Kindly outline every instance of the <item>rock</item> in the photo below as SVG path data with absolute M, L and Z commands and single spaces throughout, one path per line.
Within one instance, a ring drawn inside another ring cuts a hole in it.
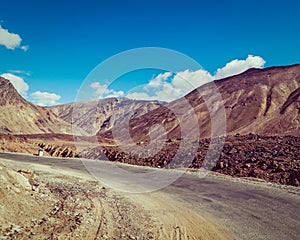
M 13 171 L 10 171 L 8 172 L 11 177 L 15 179 L 18 184 L 24 189 L 27 190 L 31 190 L 31 186 L 27 178 L 21 174 Z
M 234 154 L 238 152 L 236 148 L 233 147 L 228 153 L 230 154 Z
M 224 162 L 219 162 L 219 165 L 221 169 L 224 168 Z

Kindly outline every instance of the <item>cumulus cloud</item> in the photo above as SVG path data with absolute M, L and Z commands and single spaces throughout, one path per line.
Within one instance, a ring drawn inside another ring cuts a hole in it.
M 189 92 L 198 87 L 213 80 L 213 76 L 208 72 L 204 70 L 200 69 L 201 70 L 193 71 L 187 70 L 177 73 L 171 83 L 172 83 L 173 87 L 179 89 L 182 94 Z
M 45 92 L 37 91 L 30 94 L 31 99 L 32 97 L 33 102 L 39 105 L 44 106 L 49 105 L 53 105 L 57 104 L 57 102 L 61 97 L 61 96 L 54 93 Z
M 219 68 L 216 73 L 215 75 L 215 79 L 219 79 L 235 75 L 239 74 L 251 68 L 260 68 L 264 67 L 265 63 L 266 63 L 264 59 L 262 57 L 258 56 L 248 55 L 248 57 L 244 60 L 240 60 L 236 59 L 226 64 L 223 68 Z
M 174 100 L 178 98 L 178 96 L 181 96 L 181 89 L 175 88 L 171 83 L 165 82 L 167 83 L 164 83 L 159 91 L 156 91 L 153 97 L 154 99 L 167 102 L 170 101 Z
M 213 80 L 213 76 L 205 70 L 199 69 L 201 70 L 194 71 L 186 70 L 178 73 L 174 75 L 173 73 L 167 72 L 160 74 L 149 82 L 144 88 L 145 92 L 134 92 L 126 95 L 126 97 L 133 99 L 154 100 L 167 101 L 171 101 L 185 95 L 185 94 L 202 85 Z
M 21 46 L 22 39 L 19 34 L 9 32 L 8 29 L 4 29 L 0 24 L 0 45 L 2 45 L 6 47 L 8 49 L 14 50 L 16 48 L 20 48 L 24 51 L 26 51 L 28 50 L 28 46 Z
M 151 88 L 157 88 L 161 87 L 162 83 L 166 81 L 168 78 L 172 76 L 172 73 L 170 72 L 166 72 L 164 73 L 158 75 L 158 76 L 151 80 L 149 82 L 144 88 L 145 90 L 149 90 Z
M 122 97 L 124 96 L 124 92 L 122 91 L 117 91 L 113 89 L 109 89 L 107 84 L 101 85 L 101 83 L 99 82 L 94 82 L 90 84 L 90 87 L 95 90 L 95 92 L 94 94 L 100 99 L 114 97 Z
M 134 99 L 152 100 L 157 99 L 155 100 L 165 101 L 169 102 L 179 98 L 185 95 L 196 88 L 209 82 L 219 79 L 239 74 L 251 68 L 263 68 L 266 62 L 262 57 L 258 56 L 249 55 L 245 60 L 240 60 L 236 59 L 226 64 L 223 68 L 219 68 L 215 74 L 216 75 L 211 75 L 208 71 L 201 69 L 195 71 L 187 70 L 174 74 L 170 72 L 167 72 L 160 74 L 156 77 L 148 82 L 148 84 L 143 88 L 146 92 L 134 92 L 126 95 L 126 97 Z
M 26 98 L 27 96 L 27 91 L 29 90 L 29 86 L 28 85 L 24 80 L 23 78 L 10 73 L 5 73 L 0 75 L 1 76 L 6 79 L 10 81 L 18 92 L 24 97 Z

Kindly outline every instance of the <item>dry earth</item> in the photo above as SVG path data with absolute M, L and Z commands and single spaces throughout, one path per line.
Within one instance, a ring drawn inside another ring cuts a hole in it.
M 81 172 L 66 170 L 60 168 L 26 163 L 26 169 L 24 169 L 24 163 L 1 159 L 0 168 L 0 239 L 133 239 L 236 239 L 222 227 L 212 221 L 188 210 L 177 202 L 160 193 L 129 195 L 120 194 L 104 187 L 88 175 Z

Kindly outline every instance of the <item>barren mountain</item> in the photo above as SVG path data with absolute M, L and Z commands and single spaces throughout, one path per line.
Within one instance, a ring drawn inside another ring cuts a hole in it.
M 226 115 L 226 121 L 227 135 L 242 134 L 252 133 L 269 136 L 274 135 L 289 135 L 300 136 L 300 65 L 294 65 L 285 67 L 274 67 L 263 69 L 250 69 L 242 74 L 215 81 L 215 83 L 221 95 L 225 109 Z M 213 102 L 213 108 L 218 109 L 220 104 L 213 100 L 214 94 L 212 83 L 208 83 L 191 92 L 184 97 L 147 113 L 148 114 L 131 119 L 131 125 L 130 133 L 136 142 L 141 141 L 149 141 L 149 133 L 152 127 L 158 124 L 163 126 L 167 131 L 167 137 L 172 139 L 176 138 L 180 138 L 180 122 L 175 116 L 170 109 L 176 109 L 185 114 L 184 107 L 187 100 L 192 107 L 197 117 L 198 121 L 187 123 L 191 129 L 199 129 L 202 138 L 209 137 L 211 129 L 210 114 L 217 114 L 218 110 L 210 113 L 204 99 Z M 124 129 L 121 125 L 118 129 Z M 106 136 L 111 134 L 107 131 Z
M 283 67 L 275 67 L 264 69 L 251 69 L 240 75 L 222 80 L 216 82 L 223 99 L 226 110 L 227 118 L 227 129 L 228 133 L 238 133 L 243 134 L 252 132 L 263 135 L 293 135 L 300 136 L 300 65 Z
M 20 134 L 43 133 L 71 133 L 71 125 L 61 119 L 54 114 L 48 109 L 40 106 L 35 105 L 29 102 L 22 98 L 10 82 L 4 78 L 0 77 L 0 133 Z
M 90 135 L 95 135 L 99 131 L 101 132 L 110 129 L 117 123 L 121 123 L 128 118 L 133 115 L 135 117 L 143 115 L 148 112 L 161 106 L 164 103 L 157 101 L 140 101 L 132 100 L 124 98 L 110 98 L 97 101 L 78 102 L 72 103 L 53 106 L 49 108 L 49 109 L 61 118 L 67 122 L 79 127 L 86 131 Z

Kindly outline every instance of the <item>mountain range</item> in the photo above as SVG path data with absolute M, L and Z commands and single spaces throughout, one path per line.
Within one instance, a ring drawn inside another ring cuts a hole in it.
M 12 134 L 35 134 L 46 133 L 71 134 L 75 131 L 79 135 L 104 135 L 117 125 L 125 125 L 124 121 L 130 119 L 131 131 L 131 136 L 141 139 L 143 134 L 148 132 L 151 127 L 156 124 L 163 124 L 169 132 L 170 138 L 174 135 L 180 124 L 172 114 L 169 109 L 181 109 L 187 100 L 192 107 L 199 122 L 190 122 L 200 129 L 201 137 L 209 137 L 211 128 L 210 113 L 203 96 L 207 99 L 212 98 L 209 93 L 213 83 L 218 88 L 224 104 L 226 115 L 226 129 L 227 135 L 255 133 L 268 136 L 275 135 L 289 135 L 300 136 L 300 65 L 291 65 L 293 66 L 275 67 L 260 69 L 250 69 L 241 74 L 216 81 L 206 84 L 191 92 L 182 98 L 169 103 L 165 103 L 157 101 L 146 101 L 112 98 L 95 101 L 64 104 L 50 107 L 37 106 L 21 97 L 9 81 L 0 76 L 0 132 Z

